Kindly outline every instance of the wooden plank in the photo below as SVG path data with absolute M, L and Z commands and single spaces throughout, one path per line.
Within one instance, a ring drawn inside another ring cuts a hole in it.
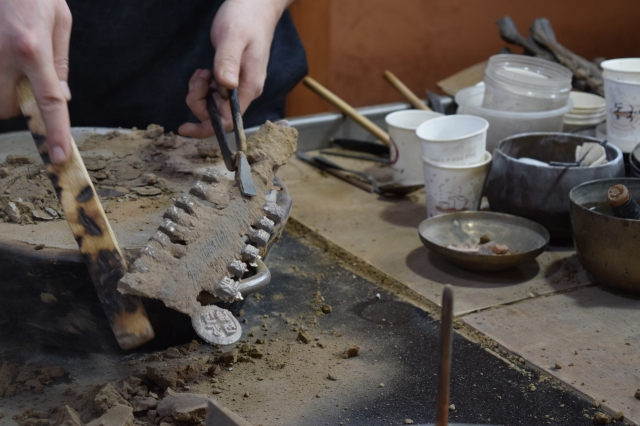
M 387 198 L 368 193 L 336 178 L 322 173 L 311 166 L 294 158 L 279 173 L 292 195 L 294 202 L 292 217 L 333 244 L 347 251 L 438 306 L 443 286 L 449 283 L 456 287 L 455 315 L 459 315 L 576 287 L 593 284 L 593 278 L 583 271 L 573 251 L 546 252 L 533 261 L 510 271 L 488 274 L 481 274 L 464 271 L 450 264 L 424 247 L 419 239 L 417 229 L 419 223 L 426 218 L 424 202 L 424 191 L 402 199 Z M 368 172 L 379 174 L 389 169 L 370 164 Z M 332 156 L 331 160 L 343 165 L 349 161 Z M 567 276 L 565 267 L 577 271 Z
M 463 317 L 464 322 L 490 337 L 510 351 L 526 359 L 528 363 L 554 376 L 583 396 L 602 404 L 602 408 L 611 413 L 618 411 L 625 413 L 625 422 L 640 423 L 640 401 L 634 398 L 634 393 L 640 386 L 640 314 L 638 307 L 638 298 L 625 297 L 614 293 L 601 286 L 597 286 L 499 308 Z M 554 368 L 556 363 L 562 365 L 561 369 Z

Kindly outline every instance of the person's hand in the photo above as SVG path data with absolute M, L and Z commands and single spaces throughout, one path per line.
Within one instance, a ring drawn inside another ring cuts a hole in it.
M 22 76 L 26 76 L 32 85 L 36 101 L 41 111 L 45 124 L 49 146 L 49 155 L 52 163 L 59 164 L 67 160 L 70 149 L 70 126 L 67 102 L 70 98 L 70 92 L 67 85 L 69 40 L 72 22 L 71 14 L 65 0 L 0 0 L 0 119 L 7 119 L 20 114 L 17 84 Z
M 272 41 L 276 25 L 286 7 L 290 4 L 292 0 L 225 0 L 216 15 L 211 28 L 211 40 L 216 50 L 213 69 L 215 74 L 215 83 L 226 89 L 237 88 L 241 111 L 245 111 L 251 102 L 262 94 Z M 178 130 L 181 135 L 198 138 L 206 138 L 214 134 L 206 108 L 206 97 L 212 82 L 212 73 L 208 70 L 197 69 L 190 80 L 186 103 L 196 116 L 202 123 L 185 123 Z M 225 129 L 231 130 L 232 122 L 229 102 L 217 93 L 214 98 L 220 111 Z

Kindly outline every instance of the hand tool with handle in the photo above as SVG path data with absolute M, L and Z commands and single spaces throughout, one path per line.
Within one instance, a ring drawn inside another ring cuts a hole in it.
M 354 139 L 344 138 L 331 138 L 330 141 L 333 145 L 336 145 L 344 149 L 360 152 L 367 153 L 379 156 L 384 156 L 389 157 L 390 153 L 389 147 L 373 142 Z
M 86 264 L 110 325 L 121 348 L 126 350 L 134 348 L 154 338 L 154 332 L 139 297 L 121 294 L 117 289 L 118 282 L 127 271 L 126 263 L 97 195 L 76 145 L 72 138 L 70 158 L 63 164 L 53 165 L 49 159 L 47 133 L 43 119 L 28 79 L 23 78 L 19 83 L 20 106 L 47 172 Z
M 425 187 L 423 184 L 413 185 L 400 185 L 394 182 L 383 184 L 378 183 L 372 175 L 358 171 L 344 168 L 329 160 L 319 155 L 313 157 L 299 150 L 296 154 L 297 158 L 323 170 L 364 190 L 382 195 L 397 196 L 405 195 L 419 190 Z
M 428 111 L 432 111 L 429 107 L 425 105 L 423 101 L 414 93 L 400 80 L 390 71 L 386 70 L 383 75 L 391 85 L 395 88 L 411 103 L 414 108 Z
M 312 78 L 307 76 L 302 82 L 323 98 L 331 103 L 356 122 L 389 147 L 392 145 L 392 140 L 389 134 L 383 130 L 343 100 Z M 402 185 L 394 182 L 387 184 L 378 186 L 377 188 L 371 187 L 371 191 L 381 194 L 398 195 L 405 195 L 409 193 L 414 192 L 424 187 L 424 185 Z M 332 168 L 327 168 L 328 172 Z
M 228 142 L 221 119 L 220 113 L 213 97 L 213 91 L 207 97 L 207 108 L 216 137 L 219 143 L 226 167 L 230 171 L 235 171 L 237 181 L 242 194 L 251 197 L 257 195 L 251 172 L 251 169 L 246 156 L 247 147 L 246 142 L 246 137 L 244 131 L 241 112 L 238 99 L 237 89 L 229 90 L 229 97 L 236 140 L 236 152 L 232 151 Z

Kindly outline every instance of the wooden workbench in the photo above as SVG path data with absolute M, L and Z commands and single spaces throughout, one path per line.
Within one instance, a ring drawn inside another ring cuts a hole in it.
M 416 297 L 438 306 L 444 284 L 452 284 L 455 288 L 455 315 L 473 328 L 499 343 L 505 349 L 525 359 L 527 363 L 542 369 L 585 397 L 598 401 L 606 412 L 623 412 L 629 424 L 638 424 L 640 420 L 640 401 L 633 397 L 640 384 L 640 326 L 640 313 L 637 300 L 614 294 L 596 282 L 581 266 L 572 249 L 546 251 L 535 260 L 510 271 L 487 274 L 478 274 L 459 269 L 423 246 L 418 236 L 417 225 L 426 218 L 423 191 L 403 199 L 386 198 L 366 192 L 295 159 L 279 172 L 294 198 L 292 218 L 338 249 L 345 251 L 407 289 Z M 563 368 L 555 369 L 556 362 Z

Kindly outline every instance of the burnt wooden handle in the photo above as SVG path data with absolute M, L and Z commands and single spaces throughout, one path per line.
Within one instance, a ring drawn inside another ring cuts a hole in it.
M 65 163 L 58 165 L 52 164 L 49 158 L 46 128 L 28 79 L 24 78 L 17 84 L 20 96 L 20 106 L 47 172 L 86 264 L 95 287 L 116 338 L 122 349 L 132 349 L 154 338 L 154 333 L 141 301 L 139 297 L 121 294 L 117 289 L 118 282 L 127 271 L 126 263 L 91 181 L 73 138 L 71 141 L 71 155 Z
M 308 76 L 303 79 L 304 84 L 333 105 L 346 115 L 350 117 L 365 129 L 386 145 L 390 147 L 390 137 L 388 133 L 383 130 L 367 118 L 361 114 L 354 108 L 350 105 L 314 79 Z
M 429 111 L 433 111 L 428 107 L 427 107 L 421 99 L 414 93 L 400 80 L 390 71 L 386 70 L 383 75 L 391 85 L 395 88 L 411 103 L 414 108 Z

